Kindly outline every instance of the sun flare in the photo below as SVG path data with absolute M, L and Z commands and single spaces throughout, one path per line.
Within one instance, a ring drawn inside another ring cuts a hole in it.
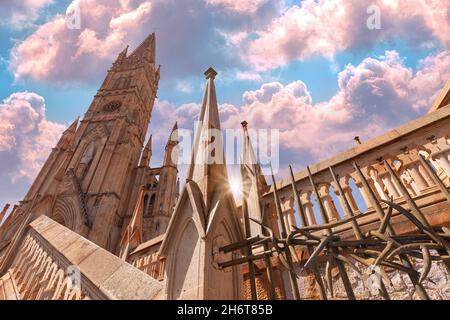
M 232 192 L 235 197 L 235 198 L 239 198 L 241 195 L 241 183 L 240 179 L 236 178 L 231 178 L 230 181 L 230 188 Z

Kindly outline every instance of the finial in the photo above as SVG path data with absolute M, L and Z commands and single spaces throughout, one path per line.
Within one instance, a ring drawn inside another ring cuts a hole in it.
M 124 58 L 126 57 L 128 51 L 129 45 L 127 45 L 122 51 L 121 53 L 120 51 L 119 57 Z
M 151 134 L 146 144 L 145 148 L 147 149 L 151 149 L 152 145 L 152 136 Z
M 244 120 L 244 121 L 241 122 L 242 127 L 245 129 L 247 129 L 248 123 L 248 122 Z
M 65 131 L 65 132 L 69 132 L 71 131 L 75 132 L 78 126 L 79 121 L 80 117 L 78 116 L 72 123 Z
M 354 139 L 358 144 L 362 144 L 362 143 L 359 136 L 355 136 Z
M 206 77 L 206 79 L 210 79 L 210 78 L 214 80 L 216 75 L 219 74 L 211 67 L 207 69 L 204 73 L 204 74 Z

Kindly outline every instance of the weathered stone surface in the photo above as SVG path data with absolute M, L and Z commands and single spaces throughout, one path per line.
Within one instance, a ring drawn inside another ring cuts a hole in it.
M 149 300 L 153 299 L 158 295 L 162 288 L 162 284 L 158 281 L 152 278 L 146 274 L 138 270 L 127 263 L 123 263 L 113 274 L 100 285 L 101 291 L 114 299 L 127 300 Z M 133 278 L 133 282 L 129 280 Z
M 100 248 L 89 241 L 81 237 L 63 249 L 61 252 L 66 258 L 74 264 L 78 265 L 79 264 L 90 255 Z
M 111 254 L 104 250 L 96 250 L 86 258 L 80 262 L 79 267 L 83 272 L 83 273 L 94 285 L 99 286 L 115 272 L 124 262 L 117 257 Z
M 434 284 L 426 279 L 423 284 L 430 298 L 438 300 L 446 300 L 450 299 L 450 284 L 448 280 L 449 274 L 445 266 L 442 262 L 433 262 L 428 278 L 436 284 Z M 405 300 L 418 299 L 417 295 L 411 282 L 406 274 L 396 271 L 387 273 L 392 282 L 393 286 L 385 285 L 392 300 Z M 371 292 L 367 284 L 367 268 L 356 262 L 357 267 L 361 271 L 361 275 L 354 270 L 346 267 L 347 272 L 357 299 L 381 300 L 383 296 Z M 319 299 L 318 294 L 311 294 L 311 275 L 303 273 L 299 275 L 298 284 L 300 289 L 301 297 L 307 299 Z M 347 299 L 344 287 L 337 273 L 333 277 L 333 286 L 335 295 L 335 299 Z M 416 270 L 420 272 L 422 267 L 422 260 L 415 261 Z M 325 267 L 322 263 L 320 266 L 322 275 L 325 275 Z M 328 299 L 333 299 L 330 295 L 329 289 L 327 292 Z
M 158 296 L 162 288 L 162 284 L 136 268 L 65 227 L 57 223 L 46 216 L 41 216 L 29 226 L 22 242 L 28 244 L 25 248 L 21 246 L 15 257 L 11 268 L 0 280 L 0 298 L 9 299 L 15 298 L 60 299 L 65 297 L 64 292 L 54 291 L 62 286 L 68 296 L 78 299 L 88 298 L 131 299 L 152 299 Z M 41 278 L 47 271 L 54 270 L 61 276 L 55 278 L 59 285 L 47 286 L 47 280 Z M 79 283 L 74 287 L 65 287 L 65 282 L 69 280 Z M 41 290 L 31 290 L 34 284 L 42 285 Z M 14 286 L 17 279 L 20 285 Z M 30 276 L 19 276 L 25 273 Z M 25 265 L 17 261 L 25 261 Z M 38 297 L 34 294 L 39 292 Z M 79 271 L 79 278 L 76 277 Z

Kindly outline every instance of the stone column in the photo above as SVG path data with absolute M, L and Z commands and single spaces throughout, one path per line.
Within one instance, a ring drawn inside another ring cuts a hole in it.
M 356 201 L 353 196 L 353 192 L 350 186 L 346 186 L 348 187 L 343 188 L 344 195 L 346 196 L 347 201 L 348 201 L 353 212 L 354 213 L 359 211 Z
M 426 170 L 419 161 L 418 163 L 417 161 L 417 167 L 421 175 L 422 175 L 426 182 L 428 186 L 429 187 L 435 185 L 435 184 L 432 178 Z
M 292 210 L 289 214 L 288 218 L 289 222 L 289 225 L 292 226 L 292 225 L 294 226 L 298 226 L 297 222 L 296 221 L 295 212 Z M 292 227 L 291 228 L 292 230 Z
M 347 179 L 341 179 L 340 184 L 343 191 L 345 197 L 348 202 L 353 213 L 354 213 L 360 210 L 359 209 L 353 196 L 352 190 L 348 183 L 348 181 L 344 181 Z M 335 192 L 336 196 L 337 195 L 342 208 L 344 208 L 345 204 L 341 198 L 338 191 L 337 187 L 333 184 Z M 344 215 L 347 217 L 346 211 L 344 209 Z
M 423 177 L 421 173 L 419 171 L 417 163 L 415 163 L 408 167 L 407 170 L 409 174 L 414 182 L 416 186 L 416 187 L 420 193 L 425 189 L 428 188 L 428 185 L 426 181 Z
M 446 174 L 448 178 L 449 177 L 450 179 L 450 162 L 448 159 L 448 155 L 444 153 L 440 153 L 439 155 L 433 156 L 433 158 Z
M 338 213 L 333 200 L 329 193 L 330 189 L 330 185 L 321 185 L 319 188 L 319 193 L 329 221 L 330 222 L 336 221 L 340 219 L 340 217 Z
M 297 224 L 295 216 L 294 203 L 292 198 L 289 198 L 282 204 L 283 214 L 284 215 L 287 232 L 291 232 L 293 230 L 292 225 L 297 226 Z
M 388 174 L 386 174 L 382 176 L 381 179 L 383 183 L 386 187 L 388 192 L 388 195 L 393 197 L 395 199 L 400 197 L 400 195 L 392 180 L 392 177 Z
M 271 204 L 266 205 L 266 212 L 269 225 L 269 226 L 272 230 L 275 236 L 278 237 L 280 236 L 280 233 L 278 219 L 274 203 L 269 203 Z
M 311 192 L 309 191 L 301 194 L 300 198 L 302 202 L 306 218 L 308 225 L 313 225 L 317 224 L 313 208 L 313 205 L 311 201 Z
M 412 196 L 416 196 L 420 193 L 414 181 L 407 170 L 405 170 L 401 176 L 400 178 L 403 182 L 408 191 Z
M 362 196 L 367 208 L 371 208 L 372 207 L 372 203 L 371 202 L 369 196 L 363 186 L 361 181 L 355 180 L 355 184 L 360 192 Z
M 290 233 L 291 229 L 291 227 L 289 223 L 288 214 L 288 212 L 283 212 L 283 220 L 286 228 L 286 232 L 289 233 Z
M 372 189 L 377 196 L 378 199 L 388 200 L 388 198 L 385 193 L 383 187 L 384 185 L 379 176 L 377 171 L 373 170 L 370 171 L 371 181 L 368 183 L 370 184 Z

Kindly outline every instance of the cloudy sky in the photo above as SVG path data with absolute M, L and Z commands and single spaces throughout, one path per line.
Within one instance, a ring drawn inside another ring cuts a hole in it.
M 439 90 L 450 76 L 450 0 L 307 0 L 303 1 L 277 0 L 66 0 L 0 0 L 0 204 L 21 199 L 64 128 L 75 118 L 83 115 L 113 60 L 127 44 L 133 48 L 153 31 L 157 37 L 157 59 L 162 71 L 158 96 L 149 130 L 154 136 L 153 166 L 160 165 L 163 147 L 173 123 L 178 119 L 181 128 L 190 128 L 197 116 L 204 83 L 203 70 L 212 65 L 219 73 L 216 84 L 223 128 L 238 128 L 241 121 L 246 119 L 252 128 L 280 129 L 280 165 L 283 170 L 290 162 L 297 170 L 353 146 L 353 137 L 359 135 L 363 141 L 425 114 Z M 80 29 L 67 28 L 65 12 L 70 7 L 80 7 L 81 18 Z

